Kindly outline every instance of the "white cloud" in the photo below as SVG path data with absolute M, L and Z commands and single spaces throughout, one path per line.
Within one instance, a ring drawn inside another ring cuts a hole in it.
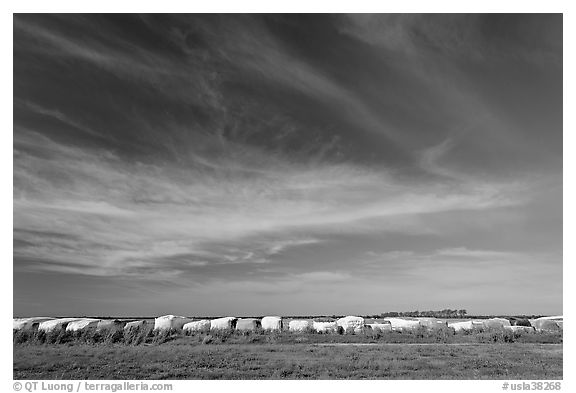
M 372 259 L 373 258 L 380 260 L 394 260 L 411 258 L 416 256 L 416 252 L 405 250 L 400 251 L 379 252 L 369 251 L 365 254 Z
M 61 268 L 94 273 L 116 275 L 138 260 L 158 260 L 179 254 L 195 254 L 201 261 L 206 254 L 213 256 L 212 245 L 242 243 L 241 249 L 216 256 L 228 262 L 262 263 L 289 248 L 318 243 L 317 238 L 293 235 L 296 231 L 329 233 L 335 230 L 352 233 L 367 228 L 360 225 L 363 221 L 386 218 L 387 227 L 393 231 L 395 217 L 399 217 L 399 225 L 403 226 L 403 217 L 429 213 L 468 209 L 483 209 L 516 204 L 519 200 L 513 186 L 491 183 L 436 184 L 422 185 L 403 184 L 388 172 L 378 172 L 350 164 L 309 164 L 292 163 L 277 156 L 269 157 L 265 173 L 252 173 L 248 176 L 228 176 L 244 166 L 241 160 L 229 167 L 224 160 L 215 164 L 226 169 L 207 173 L 193 166 L 187 169 L 139 163 L 127 164 L 111 153 L 101 154 L 55 143 L 46 138 L 35 140 L 33 133 L 21 129 L 15 136 L 14 197 L 14 229 L 65 234 L 78 238 L 77 246 L 62 244 L 58 238 L 50 240 L 50 249 L 42 242 L 16 250 L 17 255 L 33 257 L 46 256 L 70 265 Z
M 327 282 L 342 281 L 350 279 L 351 276 L 349 274 L 340 272 L 322 271 L 315 271 L 313 272 L 309 272 L 298 274 L 292 275 L 291 277 L 296 280 L 301 281 L 310 281 L 314 282 L 318 281 L 322 282 L 327 281 Z
M 19 34 L 18 50 L 30 51 L 38 55 L 59 58 L 72 58 L 86 62 L 126 80 L 133 80 L 152 88 L 163 95 L 163 99 L 170 100 L 177 99 L 184 102 L 192 102 L 213 108 L 220 108 L 220 94 L 214 87 L 216 83 L 213 71 L 200 67 L 195 67 L 194 72 L 190 72 L 190 64 L 202 63 L 202 59 L 195 57 L 193 53 L 188 53 L 186 58 L 179 60 L 173 57 L 169 59 L 134 43 L 125 40 L 106 29 L 89 17 L 78 15 L 61 19 L 61 23 L 79 31 L 90 29 L 91 34 L 67 35 L 57 30 L 35 22 L 31 19 L 21 15 L 14 18 L 14 28 Z M 42 110 L 47 114 L 59 116 L 58 111 L 37 107 L 36 109 Z M 33 43 L 22 44 L 23 38 L 31 38 Z M 87 128 L 82 128 L 83 132 L 88 132 Z M 54 14 L 55 18 L 62 17 Z
M 275 255 L 280 253 L 284 251 L 289 248 L 302 246 L 307 245 L 316 244 L 321 241 L 317 239 L 307 238 L 308 239 L 303 239 L 281 240 L 270 243 L 272 244 L 269 246 L 268 253 L 271 255 Z
M 83 132 L 93 137 L 109 139 L 113 138 L 103 136 L 102 134 L 79 122 L 73 119 L 61 112 L 55 109 L 46 108 L 33 102 L 25 101 L 21 101 L 17 100 L 14 104 L 19 105 L 28 110 L 34 113 L 56 119 L 65 124 Z
M 536 64 L 554 64 L 561 65 L 561 52 L 558 41 L 562 23 L 557 19 L 549 23 L 543 23 L 542 15 L 532 19 L 530 15 L 521 16 L 523 23 L 518 23 L 518 15 L 509 15 L 509 30 L 500 37 L 500 42 L 495 43 L 490 34 L 485 31 L 486 19 L 480 14 L 459 15 L 453 14 L 348 14 L 339 16 L 339 27 L 341 32 L 373 46 L 422 59 L 433 51 L 456 58 L 465 58 L 469 61 L 484 61 L 494 57 L 520 58 L 524 61 Z M 550 22 L 554 16 L 550 15 Z
M 457 247 L 453 248 L 444 248 L 426 252 L 422 251 L 400 250 L 378 252 L 368 251 L 361 259 L 361 265 L 368 270 L 362 273 L 375 276 L 379 274 L 400 275 L 408 274 L 413 277 L 428 277 L 432 280 L 444 281 L 452 275 L 462 281 L 479 282 L 486 281 L 509 280 L 511 276 L 524 280 L 529 276 L 536 276 L 540 274 L 547 276 L 558 274 L 557 268 L 561 265 L 561 256 L 554 253 L 546 252 L 539 253 L 510 250 L 469 249 L 465 247 Z M 507 277 L 500 277 L 504 273 Z
M 442 256 L 454 257 L 467 258 L 482 258 L 487 259 L 494 258 L 498 259 L 514 257 L 518 256 L 518 253 L 509 252 L 505 251 L 483 250 L 477 250 L 469 249 L 465 247 L 459 247 L 457 248 L 453 248 L 441 249 L 436 251 L 435 255 Z

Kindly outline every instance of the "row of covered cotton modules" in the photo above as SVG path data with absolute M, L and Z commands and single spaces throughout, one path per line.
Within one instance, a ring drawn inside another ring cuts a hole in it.
M 243 331 L 254 331 L 258 330 L 275 331 L 281 331 L 286 330 L 296 332 L 314 331 L 320 333 L 359 333 L 366 330 L 393 331 L 410 331 L 421 327 L 429 329 L 450 328 L 456 332 L 489 329 L 497 329 L 527 332 L 546 332 L 563 330 L 563 316 L 542 317 L 535 319 L 507 318 L 471 319 L 454 322 L 436 318 L 387 318 L 367 320 L 361 317 L 349 316 L 338 319 L 318 318 L 322 320 L 304 319 L 289 319 L 278 316 L 268 316 L 261 318 L 246 318 L 228 317 L 196 320 L 187 317 L 171 315 L 166 315 L 154 319 L 154 330 L 173 330 L 187 332 L 195 332 L 225 329 Z M 95 330 L 122 330 L 143 329 L 147 324 L 147 320 L 132 320 L 81 318 L 30 317 L 13 319 L 13 330 L 37 330 L 47 332 L 58 330 L 74 331 Z

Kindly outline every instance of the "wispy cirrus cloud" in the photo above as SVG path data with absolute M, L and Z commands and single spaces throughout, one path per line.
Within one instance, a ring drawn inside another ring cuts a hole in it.
M 527 262 L 536 258 L 549 257 L 550 255 L 544 255 L 537 256 L 520 251 L 498 250 L 472 249 L 465 247 L 455 247 L 451 248 L 444 248 L 435 250 L 431 252 L 417 252 L 409 250 L 399 250 L 380 252 L 368 251 L 366 254 L 367 258 L 366 263 L 376 263 L 388 261 L 442 261 L 446 262 L 453 261 L 468 261 L 471 263 L 475 263 L 479 261 L 484 261 L 492 263 L 501 263 L 505 261 L 524 259 Z
M 484 302 L 492 302 L 500 296 L 503 302 L 522 303 L 522 299 L 533 296 L 538 287 L 537 282 L 542 284 L 542 296 L 555 296 L 562 291 L 562 285 L 554 279 L 562 272 L 562 256 L 556 252 L 543 252 L 537 253 L 520 250 L 504 250 L 474 249 L 463 247 L 454 247 L 422 252 L 407 250 L 400 250 L 377 252 L 369 251 L 361 258 L 363 267 L 361 277 L 378 276 L 388 285 L 400 286 L 395 283 L 403 283 L 413 288 L 419 286 L 433 292 L 435 287 L 446 296 L 451 292 L 463 297 L 453 299 L 454 305 L 459 302 L 474 303 L 481 307 Z M 471 297 L 476 296 L 476 290 L 480 297 L 475 301 Z
M 383 299 L 399 299 L 398 308 L 422 303 L 423 293 L 430 307 L 447 307 L 452 298 L 482 306 L 467 290 L 493 290 L 492 304 L 514 287 L 515 305 L 522 305 L 530 281 L 543 276 L 543 306 L 558 300 L 559 255 L 555 251 L 561 243 L 561 109 L 561 74 L 558 66 L 559 16 L 292 15 L 14 15 L 14 268 L 21 304 L 34 304 L 34 295 L 40 292 L 48 304 L 64 304 L 61 291 L 81 286 L 91 293 L 92 309 L 109 315 L 108 307 L 145 313 L 162 312 L 169 305 L 205 307 L 206 315 L 258 304 L 261 310 L 297 312 L 297 306 L 326 313 L 337 292 L 342 305 L 338 312 L 379 309 Z M 152 293 L 149 304 L 139 306 L 144 293 Z M 547 33 L 534 38 L 543 25 Z
M 51 29 L 42 18 L 14 17 L 14 27 L 22 39 L 26 38 L 31 41 L 26 45 L 17 46 L 16 51 L 30 52 L 52 60 L 70 59 L 86 63 L 100 71 L 105 71 L 125 82 L 132 82 L 135 88 L 152 88 L 155 92 L 163 95 L 163 99 L 178 103 L 195 103 L 203 107 L 218 111 L 222 109 L 221 98 L 216 86 L 218 81 L 211 69 L 203 66 L 205 62 L 191 54 L 186 57 L 166 57 L 142 46 L 137 45 L 98 25 L 96 18 L 80 16 L 62 19 L 59 15 L 52 15 L 53 23 L 63 23 L 63 29 Z M 81 35 L 67 34 L 72 30 L 83 30 L 89 28 L 90 34 Z M 51 110 L 53 115 L 58 110 Z
M 554 40 L 556 25 L 552 30 L 546 29 L 542 23 L 542 15 L 524 19 L 522 25 L 512 18 L 498 18 L 488 21 L 479 14 L 352 14 L 339 16 L 339 26 L 341 31 L 364 42 L 389 50 L 405 53 L 412 56 L 423 57 L 434 51 L 455 57 L 483 61 L 496 57 L 520 57 L 523 61 L 540 62 L 551 62 L 559 65 L 561 61 L 559 54 L 559 43 Z M 494 38 L 482 30 L 491 27 L 497 29 L 506 25 L 510 35 L 494 43 Z M 512 42 L 517 45 L 511 47 Z
M 93 137 L 99 138 L 114 139 L 109 136 L 106 136 L 82 123 L 70 117 L 58 110 L 47 108 L 32 102 L 24 101 L 16 101 L 15 104 L 32 113 L 50 118 L 55 119 L 67 126 L 69 126 L 76 130 L 87 134 Z
M 14 202 L 16 231 L 15 238 L 33 244 L 15 248 L 15 255 L 24 258 L 38 258 L 50 254 L 50 259 L 70 263 L 66 266 L 45 264 L 46 269 L 72 270 L 78 273 L 109 275 L 129 274 L 143 267 L 169 270 L 171 257 L 185 254 L 190 267 L 213 263 L 264 263 L 290 248 L 315 245 L 321 241 L 314 237 L 314 233 L 330 233 L 334 224 L 341 231 L 354 233 L 363 220 L 383 219 L 389 223 L 399 217 L 454 210 L 487 209 L 523 202 L 514 187 L 487 183 L 416 186 L 402 183 L 390 173 L 376 172 L 350 164 L 326 164 L 312 166 L 283 161 L 277 155 L 269 158 L 266 171 L 245 173 L 241 160 L 228 167 L 226 159 L 217 163 L 208 157 L 203 158 L 214 163 L 208 173 L 203 166 L 183 168 L 143 163 L 127 164 L 111 153 L 102 154 L 56 143 L 45 138 L 41 146 L 35 144 L 33 153 L 26 150 L 35 134 L 21 131 L 15 139 L 15 188 Z M 70 237 L 44 239 L 34 234 L 51 232 Z M 241 241 L 242 247 L 234 246 Z

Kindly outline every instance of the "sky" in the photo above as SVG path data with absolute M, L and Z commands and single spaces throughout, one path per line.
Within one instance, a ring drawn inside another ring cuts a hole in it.
M 246 315 L 366 315 L 392 311 L 465 309 L 472 314 L 561 314 L 562 306 L 562 14 L 385 14 L 135 15 L 15 14 L 13 18 L 13 298 L 14 316 L 52 315 L 147 316 L 171 314 L 193 316 Z

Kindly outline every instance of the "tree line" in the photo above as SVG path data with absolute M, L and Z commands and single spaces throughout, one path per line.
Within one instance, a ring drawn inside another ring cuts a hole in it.
M 408 311 L 400 312 L 394 311 L 382 313 L 380 315 L 381 318 L 388 317 L 425 317 L 448 318 L 464 318 L 467 314 L 467 310 L 463 309 L 458 310 L 456 309 L 446 309 L 434 311 L 432 310 L 426 311 Z

